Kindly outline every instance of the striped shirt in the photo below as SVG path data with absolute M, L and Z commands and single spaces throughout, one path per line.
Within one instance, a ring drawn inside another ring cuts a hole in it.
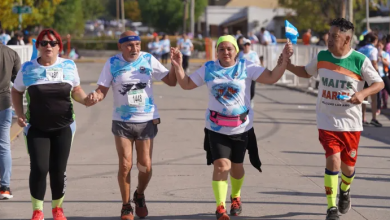
M 363 90 L 365 80 L 370 85 L 376 82 L 382 82 L 382 79 L 372 65 L 370 60 L 363 54 L 352 49 L 349 53 L 342 57 L 337 57 L 328 51 L 321 51 L 305 68 L 308 74 L 315 77 L 319 76 L 320 80 L 317 102 L 317 125 L 319 129 L 331 131 L 362 131 L 362 106 L 353 104 L 337 99 L 338 94 L 351 96 L 356 92 Z

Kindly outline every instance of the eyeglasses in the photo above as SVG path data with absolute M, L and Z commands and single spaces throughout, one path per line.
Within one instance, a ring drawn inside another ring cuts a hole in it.
M 47 46 L 49 43 L 51 47 L 54 47 L 60 42 L 56 41 L 40 41 L 39 44 L 43 47 Z

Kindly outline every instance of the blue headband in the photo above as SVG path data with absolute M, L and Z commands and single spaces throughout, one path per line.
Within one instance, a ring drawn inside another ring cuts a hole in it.
M 128 36 L 124 37 L 118 40 L 120 41 L 117 41 L 121 44 L 128 41 L 141 41 L 140 37 L 138 36 Z

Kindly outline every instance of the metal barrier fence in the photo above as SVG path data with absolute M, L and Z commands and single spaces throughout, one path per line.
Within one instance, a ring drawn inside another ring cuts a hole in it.
M 19 56 L 21 60 L 22 65 L 25 62 L 30 60 L 33 52 L 33 48 L 32 45 L 21 45 L 16 46 L 12 45 L 13 46 L 7 46 L 9 47 L 18 53 Z
M 312 46 L 298 45 L 294 45 L 294 53 L 291 58 L 291 62 L 296 65 L 305 66 L 317 55 L 319 51 L 328 49 L 326 48 L 328 47 Z M 261 45 L 252 45 L 252 50 L 258 53 L 259 56 L 263 56 L 264 62 L 264 66 L 268 68 L 272 68 L 276 66 L 279 56 L 284 48 L 284 44 L 280 44 L 276 45 L 265 46 Z M 278 83 L 290 84 L 294 86 L 301 86 L 302 84 L 299 78 L 287 70 L 281 79 L 280 79 Z M 318 80 L 318 78 L 314 80 Z M 310 79 L 313 80 L 313 78 Z M 311 84 L 311 82 L 308 83 Z
M 271 69 L 275 67 L 277 63 L 279 56 L 284 48 L 284 44 L 273 45 L 265 46 L 257 44 L 252 44 L 252 50 L 256 52 L 259 56 L 263 56 L 264 61 L 263 62 L 265 67 Z M 313 58 L 313 57 L 317 55 L 319 51 L 328 49 L 326 47 L 314 46 L 294 45 L 294 53 L 290 60 L 296 65 L 300 65 L 304 66 L 308 64 Z M 287 84 L 295 86 L 302 86 L 313 87 L 313 82 L 320 80 L 312 78 L 310 80 L 304 79 L 306 80 L 301 79 L 290 72 L 286 70 L 286 72 L 278 82 L 279 83 Z M 210 60 L 215 60 L 216 53 L 215 49 L 216 41 L 211 41 L 213 42 L 208 44 L 209 50 Z
M 22 64 L 28 61 L 30 61 L 33 51 L 33 49 L 32 45 L 20 45 L 16 46 L 12 45 L 13 46 L 7 46 L 9 47 L 18 53 L 19 56 Z M 26 91 L 23 96 L 23 105 L 27 107 Z

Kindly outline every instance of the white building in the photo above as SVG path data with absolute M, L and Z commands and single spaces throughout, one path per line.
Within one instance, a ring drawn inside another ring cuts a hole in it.
M 247 35 L 249 32 L 258 33 L 262 27 L 274 31 L 276 37 L 280 37 L 284 35 L 284 24 L 285 16 L 289 14 L 294 16 L 294 11 L 278 7 L 277 0 L 266 0 L 262 1 L 244 0 L 233 0 L 229 1 L 225 1 L 224 5 L 210 5 L 206 8 L 205 13 L 202 19 L 205 25 L 205 35 L 214 37 L 222 35 L 224 29 L 227 28 L 230 34 L 235 34 L 239 29 L 243 35 Z

